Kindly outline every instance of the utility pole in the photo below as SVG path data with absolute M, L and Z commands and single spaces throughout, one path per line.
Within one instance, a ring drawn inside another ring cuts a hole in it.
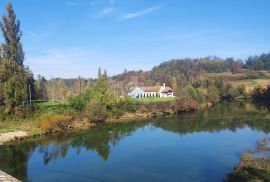
M 31 108 L 32 104 L 32 100 L 31 91 L 31 87 L 29 83 L 29 103 Z

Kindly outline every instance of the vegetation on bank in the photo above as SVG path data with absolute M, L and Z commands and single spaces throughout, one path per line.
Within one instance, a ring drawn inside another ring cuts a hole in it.
M 233 172 L 228 175 L 225 181 L 232 182 L 251 182 L 256 181 L 260 182 L 265 181 L 270 181 L 270 170 L 269 151 L 270 153 L 269 139 L 262 139 L 259 143 L 257 149 L 248 153 L 242 154 L 240 164 L 235 168 Z

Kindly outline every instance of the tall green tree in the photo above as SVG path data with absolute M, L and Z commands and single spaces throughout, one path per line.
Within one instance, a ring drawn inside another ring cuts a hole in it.
M 20 21 L 16 19 L 16 15 L 10 2 L 7 6 L 7 14 L 3 14 L 2 19 L 0 23 L 0 27 L 3 34 L 4 41 L 3 46 L 3 58 L 0 64 L 0 80 L 1 92 L 3 93 L 5 101 L 7 106 L 6 108 L 6 112 L 13 113 L 16 106 L 18 106 L 22 104 L 30 98 L 30 90 L 34 90 L 34 81 L 32 73 L 28 69 L 25 68 L 23 63 L 24 59 L 24 52 L 22 48 L 21 37 L 22 37 L 22 33 L 20 29 Z
M 98 69 L 98 77 L 99 79 L 102 75 L 102 72 L 100 66 Z
M 16 19 L 16 15 L 14 11 L 11 3 L 10 2 L 7 6 L 7 14 L 3 14 L 2 19 L 2 23 L 1 21 L 0 25 L 3 35 L 5 42 L 3 45 L 4 55 L 4 57 L 12 62 L 14 71 L 15 71 L 15 67 L 18 65 L 23 66 L 24 56 L 24 52 L 22 48 L 22 45 L 20 41 L 22 36 L 22 33 L 20 29 L 20 21 Z

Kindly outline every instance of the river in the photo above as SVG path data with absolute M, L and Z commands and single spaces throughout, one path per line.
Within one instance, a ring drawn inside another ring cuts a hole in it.
M 223 181 L 227 174 L 232 171 L 234 166 L 239 163 L 241 154 L 255 148 L 257 139 L 269 137 L 270 127 L 270 119 L 269 110 L 265 107 L 252 104 L 248 102 L 222 102 L 207 110 L 163 118 L 158 118 L 147 121 L 136 121 L 114 124 L 106 124 L 84 131 L 45 137 L 35 139 L 31 139 L 12 145 L 0 146 L 0 169 L 9 174 L 23 181 L 51 181 L 102 181 L 106 182 L 131 181 L 196 181 L 200 182 Z

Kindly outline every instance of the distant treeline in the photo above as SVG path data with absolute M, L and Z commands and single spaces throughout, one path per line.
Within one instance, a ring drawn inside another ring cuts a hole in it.
M 173 82 L 177 81 L 176 82 L 177 85 L 182 87 L 190 83 L 203 79 L 203 75 L 206 73 L 218 73 L 227 72 L 238 73 L 245 69 L 249 69 L 250 76 L 252 79 L 264 76 L 260 73 L 253 74 L 259 70 L 265 71 L 269 69 L 270 63 L 270 53 L 257 56 L 250 57 L 245 61 L 238 59 L 230 58 L 222 59 L 218 57 L 210 57 L 194 59 L 189 58 L 183 59 L 175 59 L 161 63 L 160 65 L 156 66 L 150 71 L 128 71 L 126 70 L 121 74 L 113 76 L 112 79 L 119 82 L 123 82 L 126 87 L 137 86 L 136 84 L 141 85 L 141 84 L 148 85 L 157 85 L 165 82 L 168 85 L 173 86 Z
M 264 77 L 264 72 L 258 72 L 258 70 L 263 71 L 270 69 L 270 53 L 266 54 L 263 54 L 259 56 L 253 56 L 244 61 L 239 59 L 230 58 L 222 59 L 218 57 L 210 57 L 194 59 L 189 58 L 183 59 L 175 59 L 161 63 L 160 65 L 154 67 L 149 71 L 128 71 L 126 70 L 121 74 L 116 75 L 109 78 L 108 79 L 111 86 L 111 91 L 114 96 L 126 95 L 130 87 L 148 85 L 160 85 L 163 83 L 174 88 L 183 88 L 189 84 L 196 84 L 202 80 L 205 80 L 204 74 L 209 73 L 218 73 L 229 72 L 236 73 L 243 72 L 243 69 L 247 69 L 246 73 L 243 77 L 243 79 L 255 79 Z M 37 99 L 45 100 L 47 99 L 62 100 L 72 96 L 80 95 L 88 86 L 95 85 L 96 79 L 87 79 L 80 77 L 72 79 L 66 79 L 56 78 L 48 80 L 39 75 L 36 81 Z M 99 67 L 99 76 L 101 71 Z

